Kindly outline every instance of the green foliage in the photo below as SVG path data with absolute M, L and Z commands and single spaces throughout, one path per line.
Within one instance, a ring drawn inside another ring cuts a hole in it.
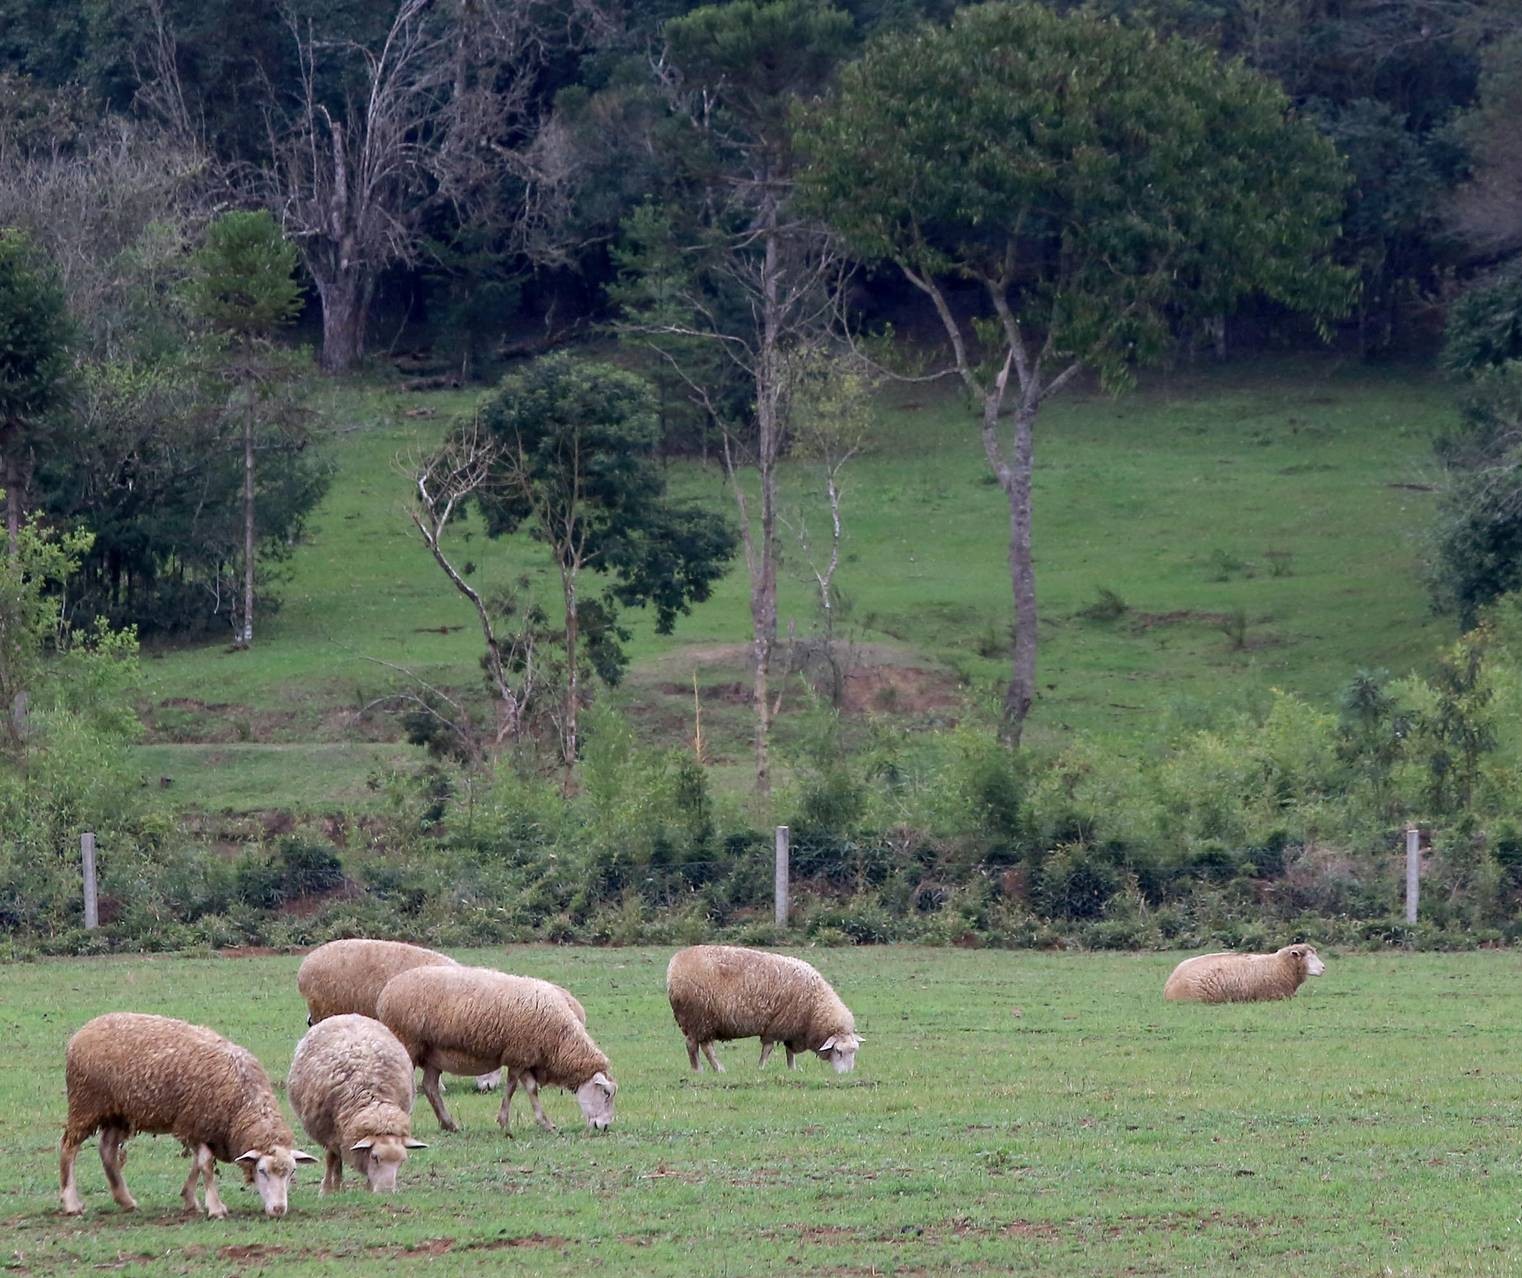
M 7 452 L 18 446 L 17 431 L 34 428 L 63 401 L 66 393 L 73 327 L 67 313 L 64 295 L 50 266 L 42 261 L 27 237 L 17 230 L 0 227 L 0 423 Z
M 678 617 L 707 598 L 734 554 L 738 539 L 727 523 L 709 512 L 666 498 L 664 477 L 655 455 L 658 436 L 651 389 L 640 377 L 609 365 L 556 353 L 505 379 L 479 408 L 479 421 L 496 445 L 495 482 L 477 500 L 493 538 L 524 531 L 547 548 L 564 581 L 572 583 L 582 570 L 601 574 L 608 585 L 600 599 L 581 601 L 568 592 L 567 603 L 585 614 L 587 638 L 600 670 L 611 682 L 623 665 L 616 607 L 653 607 L 657 633 L 669 633 Z
M 1349 279 L 1326 260 L 1347 178 L 1334 150 L 1313 128 L 1290 117 L 1288 100 L 1268 79 L 1183 40 L 1163 40 L 1080 14 L 1062 16 L 1032 5 L 986 4 L 960 10 L 949 29 L 880 37 L 843 74 L 835 101 L 803 116 L 798 142 L 810 161 L 802 178 L 810 205 L 833 222 L 861 256 L 891 259 L 916 273 L 966 272 L 978 279 L 1019 284 L 1018 318 L 1034 331 L 1048 331 L 1050 347 L 1097 369 L 1109 385 L 1124 382 L 1132 365 L 1161 355 L 1179 319 L 1220 315 L 1255 291 L 1323 318 L 1345 309 Z
M 1522 264 L 1513 264 L 1468 287 L 1449 307 L 1442 356 L 1443 366 L 1454 375 L 1470 377 L 1522 360 Z
M 192 277 L 186 289 L 196 312 L 215 329 L 245 341 L 267 337 L 291 321 L 301 308 L 302 292 L 294 277 L 299 255 L 295 246 L 286 240 L 268 210 L 226 212 L 208 225 L 204 242 L 194 255 Z

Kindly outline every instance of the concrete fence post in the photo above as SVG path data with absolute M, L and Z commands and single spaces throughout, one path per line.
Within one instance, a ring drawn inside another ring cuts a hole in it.
M 86 929 L 93 930 L 99 927 L 95 835 L 88 832 L 81 835 L 81 849 L 83 884 L 84 925 Z
M 1406 921 L 1410 924 L 1415 924 L 1418 916 L 1421 834 L 1419 827 L 1410 824 L 1405 830 L 1406 846 Z
M 785 928 L 788 924 L 790 908 L 790 835 L 788 826 L 777 826 L 775 834 L 774 899 L 774 918 L 777 926 Z

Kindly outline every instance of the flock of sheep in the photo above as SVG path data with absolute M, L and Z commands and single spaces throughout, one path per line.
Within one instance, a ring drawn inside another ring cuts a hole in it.
M 537 1096 L 543 1085 L 571 1090 L 591 1128 L 611 1125 L 617 1088 L 608 1058 L 587 1033 L 585 1008 L 568 990 L 547 981 L 459 964 L 444 954 L 400 942 L 354 939 L 323 944 L 304 959 L 296 977 L 311 1027 L 296 1048 L 287 1077 L 287 1095 L 307 1134 L 327 1154 L 322 1193 L 339 1190 L 345 1161 L 366 1178 L 371 1191 L 392 1191 L 409 1150 L 427 1147 L 410 1133 L 415 1068 L 422 1068 L 422 1090 L 445 1132 L 459 1130 L 444 1102 L 441 1074 L 474 1075 L 482 1091 L 505 1079 L 498 1122 L 506 1132 L 515 1090 L 526 1090 L 540 1125 L 554 1130 Z M 267 1216 L 284 1216 L 297 1164 L 318 1161 L 297 1146 L 266 1072 L 250 1052 L 211 1030 L 166 1016 L 112 1012 L 89 1022 L 70 1039 L 66 1055 L 68 1113 L 60 1153 L 61 1204 L 65 1215 L 84 1211 L 74 1176 L 79 1146 L 94 1133 L 113 1199 L 126 1211 L 137 1206 L 122 1176 L 128 1138 L 137 1133 L 170 1134 L 182 1143 L 192 1166 L 181 1193 L 188 1211 L 204 1210 L 213 1219 L 228 1215 L 214 1179 L 217 1162 L 237 1163 L 258 1192 Z M 777 1043 L 783 1044 L 789 1069 L 798 1055 L 811 1050 L 842 1073 L 852 1070 L 861 1041 L 851 1012 L 817 970 L 803 960 L 740 947 L 701 945 L 678 951 L 667 968 L 667 994 L 693 1070 L 701 1070 L 700 1055 L 722 1073 L 713 1043 L 759 1036 L 763 1066 Z M 1184 960 L 1170 976 L 1163 994 L 1169 1001 L 1228 1002 L 1286 998 L 1325 967 L 1312 947 L 1297 943 L 1269 955 L 1214 954 Z

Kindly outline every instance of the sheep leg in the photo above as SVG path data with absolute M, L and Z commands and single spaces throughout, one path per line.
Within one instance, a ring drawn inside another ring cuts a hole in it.
M 501 1080 L 502 1071 L 498 1070 L 489 1073 L 477 1076 L 475 1080 L 475 1088 L 478 1093 L 490 1092 L 497 1088 Z
M 182 1189 L 181 1195 L 186 1211 L 199 1214 L 201 1210 L 201 1204 L 197 1196 L 198 1183 L 202 1175 L 200 1164 L 194 1150 L 187 1146 L 184 1152 L 190 1159 L 190 1169 Z
M 696 1038 L 686 1037 L 686 1043 L 691 1069 L 695 1072 L 702 1072 L 699 1058 L 699 1046 Z
M 758 1064 L 758 1068 L 764 1068 L 767 1061 L 775 1046 L 774 1042 L 763 1039 L 761 1047 L 760 1058 Z
M 211 1149 L 204 1144 L 197 1147 L 196 1160 L 204 1179 L 206 1213 L 209 1219 L 225 1219 L 228 1214 L 228 1209 L 220 1198 L 216 1184 L 216 1159 Z
M 791 1047 L 786 1047 L 786 1065 L 788 1070 L 795 1069 L 796 1054 Z
M 324 1178 L 320 1187 L 320 1194 L 325 1195 L 329 1193 L 338 1192 L 341 1188 L 343 1161 L 341 1153 L 334 1149 L 328 1149 L 326 1153 Z
M 441 1071 L 433 1065 L 425 1065 L 423 1069 L 422 1091 L 430 1103 L 443 1130 L 451 1132 L 459 1131 L 459 1126 L 449 1113 L 444 1103 L 440 1088 Z
M 67 1215 L 81 1215 L 85 1209 L 77 1189 L 75 1174 L 75 1163 L 82 1138 L 75 1138 L 67 1131 L 60 1147 L 60 1199 L 62 1212 Z
M 536 1079 L 532 1073 L 524 1074 L 524 1087 L 530 1098 L 536 1119 L 542 1128 L 548 1131 L 553 1132 L 557 1130 L 556 1126 L 548 1117 L 544 1110 L 539 1098 L 539 1086 Z
M 117 1127 L 102 1128 L 99 1139 L 99 1150 L 103 1166 L 113 1198 L 124 1211 L 133 1211 L 137 1205 L 126 1185 L 121 1168 L 124 1161 L 123 1149 L 127 1134 L 124 1129 Z
M 497 1121 L 504 1133 L 511 1137 L 510 1124 L 510 1105 L 518 1086 L 518 1077 L 515 1073 L 507 1072 L 504 1086 L 503 1097 L 497 1116 Z
M 724 1068 L 717 1058 L 713 1049 L 712 1040 L 701 1044 L 702 1051 L 715 1072 L 720 1073 L 725 1072 Z

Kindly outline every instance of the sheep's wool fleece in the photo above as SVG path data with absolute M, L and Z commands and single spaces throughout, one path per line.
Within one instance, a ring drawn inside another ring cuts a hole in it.
M 287 1078 L 287 1093 L 308 1135 L 325 1149 L 348 1151 L 356 1141 L 390 1135 L 405 1139 L 411 1136 L 410 1114 L 414 1098 L 414 1068 L 404 1046 L 383 1024 L 369 1017 L 351 1014 L 327 1018 L 309 1030 L 296 1049 Z
M 833 1035 L 855 1034 L 854 1017 L 817 969 L 800 959 L 742 947 L 699 945 L 679 951 L 668 965 L 667 993 L 679 1028 L 694 1042 L 723 1041 L 758 1036 L 768 1041 L 785 1043 L 795 1051 L 815 1049 Z
M 1165 985 L 1165 1000 L 1213 1003 L 1280 1000 L 1293 996 L 1305 978 L 1304 965 L 1290 953 L 1292 946 L 1271 954 L 1243 954 L 1224 952 L 1185 959 L 1176 967 Z
M 65 1054 L 70 1133 L 87 1135 L 107 1124 L 122 1126 L 132 1133 L 170 1134 L 191 1146 L 206 1144 L 220 1161 L 232 1161 L 250 1149 L 268 1150 L 295 1144 L 265 1071 L 251 1053 L 211 1030 L 177 1019 L 147 1014 L 111 1013 L 88 1022 L 70 1040 Z
M 456 966 L 454 959 L 436 951 L 402 942 L 367 939 L 344 939 L 323 944 L 306 956 L 298 970 L 297 985 L 310 1010 L 310 1023 L 314 1025 L 329 1017 L 352 1013 L 374 1018 L 381 990 L 394 976 L 420 966 Z
M 548 982 L 477 967 L 420 967 L 397 976 L 386 987 L 379 1002 L 379 1018 L 398 1036 L 417 1065 L 432 1065 L 450 1073 L 477 1074 L 500 1067 L 515 1075 L 531 1070 L 539 1084 L 577 1089 L 599 1072 L 610 1072 L 609 1060 L 597 1047 L 567 1001 L 564 990 Z

